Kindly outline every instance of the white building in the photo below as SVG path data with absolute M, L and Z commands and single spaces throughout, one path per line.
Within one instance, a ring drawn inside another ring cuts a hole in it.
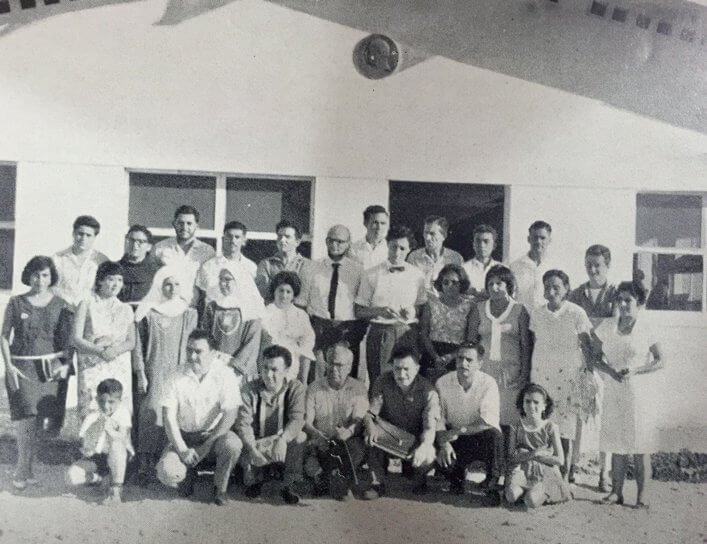
M 225 220 L 240 219 L 252 228 L 251 238 L 266 240 L 280 217 L 295 218 L 311 236 L 313 257 L 322 256 L 326 229 L 335 222 L 349 225 L 357 238 L 363 235 L 361 212 L 369 203 L 383 203 L 396 213 L 417 187 L 417 205 L 403 217 L 415 219 L 444 210 L 452 217 L 468 219 L 457 231 L 481 220 L 495 222 L 503 231 L 502 259 L 516 258 L 526 250 L 526 228 L 538 218 L 553 224 L 553 250 L 575 285 L 584 280 L 583 253 L 588 245 L 601 242 L 613 249 L 613 279 L 630 279 L 635 258 L 652 282 L 667 280 L 671 310 L 648 310 L 648 318 L 661 327 L 668 357 L 662 426 L 668 429 L 703 426 L 707 341 L 707 281 L 703 271 L 707 248 L 707 22 L 707 2 L 673 2 L 663 10 L 654 3 L 531 0 L 527 2 L 477 3 L 380 2 L 365 12 L 348 2 L 151 0 L 121 3 L 59 0 L 38 5 L 29 0 L 0 0 L 0 245 L 6 270 L 4 304 L 10 292 L 19 292 L 21 267 L 33 254 L 48 254 L 69 245 L 73 218 L 81 214 L 95 215 L 104 226 L 95 247 L 117 259 L 129 224 L 141 221 L 166 236 L 175 205 L 190 202 L 202 211 L 202 234 L 215 240 Z M 366 80 L 352 65 L 355 44 L 372 32 L 383 32 L 402 44 L 399 70 L 386 79 Z M 671 447 L 694 445 L 700 434 L 669 434 Z

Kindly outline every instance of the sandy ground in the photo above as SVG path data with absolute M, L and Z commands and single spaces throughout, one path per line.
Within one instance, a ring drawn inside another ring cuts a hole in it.
M 245 500 L 239 488 L 231 489 L 231 502 L 223 508 L 208 504 L 209 475 L 202 475 L 192 500 L 179 498 L 175 492 L 155 484 L 145 489 L 128 486 L 125 490 L 125 503 L 115 506 L 100 506 L 98 490 L 87 488 L 71 491 L 63 483 L 63 466 L 37 465 L 36 473 L 42 483 L 17 494 L 11 491 L 11 466 L 0 464 L 0 543 L 50 543 L 54 542 L 123 544 L 143 542 L 176 544 L 204 542 L 223 543 L 301 543 L 453 543 L 458 542 L 571 544 L 578 543 L 707 543 L 707 525 L 705 521 L 707 484 L 651 482 L 649 511 L 638 511 L 628 506 L 608 506 L 597 503 L 601 495 L 587 484 L 595 482 L 596 476 L 583 475 L 575 489 L 575 501 L 568 504 L 543 507 L 535 511 L 486 506 L 470 491 L 463 497 L 451 497 L 444 492 L 444 483 L 431 478 L 431 493 L 419 501 L 404 493 L 410 483 L 393 474 L 390 496 L 371 502 L 356 500 L 340 503 L 327 499 L 305 499 L 298 506 L 286 506 L 278 499 L 266 497 L 255 501 Z M 634 482 L 627 482 L 626 501 L 633 504 L 635 498 Z

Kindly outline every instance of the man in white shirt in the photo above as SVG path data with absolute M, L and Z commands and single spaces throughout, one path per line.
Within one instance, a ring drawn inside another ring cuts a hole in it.
M 488 270 L 493 266 L 501 263 L 493 259 L 492 254 L 495 249 L 498 234 L 494 228 L 488 225 L 483 224 L 477 226 L 473 232 L 473 242 L 474 254 L 473 258 L 465 262 L 463 266 L 469 278 L 470 284 L 469 293 L 479 297 L 487 298 L 485 280 Z
M 175 265 L 182 269 L 185 280 L 193 285 L 199 268 L 203 263 L 215 256 L 215 250 L 208 244 L 199 240 L 196 236 L 199 224 L 199 213 L 194 207 L 187 205 L 181 205 L 174 213 L 173 227 L 175 231 L 175 237 L 163 240 L 154 245 L 153 254 L 163 265 Z M 197 304 L 196 292 L 192 300 L 192 305 Z
M 427 216 L 424 221 L 423 231 L 424 247 L 412 251 L 407 257 L 407 261 L 417 267 L 424 273 L 427 290 L 433 290 L 433 284 L 442 268 L 448 264 L 463 265 L 463 257 L 459 253 L 444 246 L 444 242 L 447 238 L 449 227 L 447 218 L 439 216 Z
M 396 349 L 404 346 L 416 348 L 418 341 L 417 324 L 422 305 L 426 303 L 427 299 L 424 276 L 419 269 L 405 261 L 414 241 L 414 235 L 409 228 L 402 226 L 394 226 L 387 234 L 388 252 L 388 260 L 365 272 L 356 299 L 356 316 L 370 323 L 366 343 L 366 354 L 370 384 L 374 383 L 376 378 L 383 372 L 391 369 L 391 355 Z
M 389 228 L 389 215 L 385 207 L 378 205 L 370 205 L 363 211 L 363 223 L 366 228 L 366 234 L 364 238 L 353 243 L 349 252 L 353 258 L 361 263 L 365 271 L 385 261 L 388 256 L 388 251 L 386 240 Z
M 346 256 L 350 245 L 350 230 L 342 225 L 335 225 L 329 229 L 326 240 L 327 257 L 312 263 L 302 281 L 302 289 L 295 303 L 299 306 L 305 308 L 311 317 L 312 325 L 316 336 L 315 353 L 318 364 L 317 376 L 323 375 L 324 363 L 324 354 L 329 347 L 343 340 L 348 343 L 354 356 L 353 365 L 351 372 L 354 377 L 358 376 L 360 344 L 366 331 L 366 323 L 356 318 L 355 311 L 355 299 L 362 279 L 363 271 L 361 264 Z
M 544 292 L 544 287 L 542 279 L 544 273 L 554 267 L 548 258 L 548 251 L 552 238 L 552 226 L 544 221 L 535 221 L 529 228 L 528 242 L 530 246 L 528 253 L 510 264 L 510 268 L 516 278 L 516 290 L 515 297 L 518 302 L 524 304 L 528 311 L 545 303 Z
M 72 246 L 53 255 L 52 259 L 56 267 L 58 275 L 58 280 L 53 290 L 56 295 L 66 301 L 70 309 L 75 311 L 79 303 L 90 295 L 94 286 L 96 271 L 101 263 L 108 260 L 107 256 L 93 249 L 96 237 L 100 232 L 100 224 L 93 216 L 84 215 L 76 218 L 73 224 L 73 242 Z
M 498 387 L 494 378 L 480 371 L 481 361 L 484 352 L 482 346 L 466 342 L 459 347 L 456 360 L 457 370 L 440 377 L 435 386 L 440 399 L 440 428 L 437 433 L 438 452 L 437 461 L 451 482 L 450 493 L 463 494 L 466 468 L 473 461 L 482 461 L 486 463 L 487 478 L 483 485 L 493 493 L 501 475 L 503 459 L 503 436 L 499 427 L 500 401 Z
M 164 428 L 170 443 L 157 465 L 158 478 L 165 485 L 178 488 L 183 497 L 192 495 L 197 465 L 206 458 L 215 458 L 213 502 L 220 506 L 227 502 L 227 488 L 230 475 L 241 454 L 242 443 L 231 429 L 236 419 L 238 409 L 241 404 L 240 383 L 231 369 L 217 361 L 208 333 L 197 328 L 189 336 L 187 347 L 187 365 L 173 376 L 162 398 Z

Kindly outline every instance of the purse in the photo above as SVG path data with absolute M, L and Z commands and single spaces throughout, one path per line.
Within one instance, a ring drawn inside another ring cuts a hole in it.
M 375 438 L 372 441 L 372 445 L 391 455 L 402 459 L 407 460 L 412 458 L 414 448 L 417 441 L 416 436 L 388 422 L 376 415 L 369 412 L 373 417 L 372 420 L 373 424 L 378 431 Z

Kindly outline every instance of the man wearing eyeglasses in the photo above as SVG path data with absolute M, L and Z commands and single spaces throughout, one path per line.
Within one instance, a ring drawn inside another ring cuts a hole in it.
M 145 226 L 136 224 L 130 227 L 125 238 L 124 256 L 119 261 L 124 271 L 124 285 L 118 297 L 121 301 L 129 303 L 134 307 L 144 298 L 151 286 L 155 274 L 161 265 L 150 253 L 153 241 L 151 232 Z

